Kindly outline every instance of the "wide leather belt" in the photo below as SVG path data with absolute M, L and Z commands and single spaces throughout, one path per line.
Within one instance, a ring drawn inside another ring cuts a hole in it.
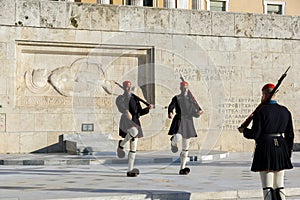
M 282 136 L 282 133 L 275 133 L 273 134 L 266 134 L 263 136 L 268 137 L 278 137 Z

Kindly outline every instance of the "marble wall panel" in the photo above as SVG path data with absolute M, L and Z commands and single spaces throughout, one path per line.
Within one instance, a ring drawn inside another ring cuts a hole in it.
M 9 25 L 14 24 L 16 20 L 15 17 L 15 3 L 14 1 L 0 0 L 0 11 L 1 9 L 0 18 L 0 24 L 5 24 Z
M 191 33 L 201 35 L 221 35 L 233 37 L 235 36 L 242 37 L 259 37 L 282 38 L 299 38 L 299 18 L 292 16 L 279 16 L 233 13 L 200 11 L 190 10 L 172 10 L 157 8 L 148 8 L 128 6 L 106 5 L 100 4 L 78 3 L 73 3 L 46 1 L 10 1 L 10 4 L 2 3 L 2 6 L 6 12 L 1 19 L 4 24 L 23 26 L 39 26 L 53 28 L 88 29 L 99 30 L 128 31 L 151 32 L 158 28 L 157 32 L 161 32 L 164 30 L 169 30 L 166 32 L 178 32 L 187 34 Z
M 166 129 L 165 131 L 163 131 L 159 134 L 156 135 L 150 138 L 152 139 L 148 141 L 151 142 L 151 147 L 154 148 L 152 147 L 156 148 L 152 150 L 163 151 L 170 151 L 170 145 L 169 141 L 168 141 L 170 137 L 170 135 L 169 137 Z M 166 142 L 167 140 L 168 142 Z
M 101 6 L 101 7 L 96 4 L 94 5 L 89 5 L 89 7 L 85 10 L 82 11 L 82 15 L 84 13 L 89 13 L 90 17 L 90 27 L 91 29 L 106 30 L 118 30 L 119 28 L 119 7 L 117 6 Z
M 6 67 L 5 69 L 4 67 L 0 69 L 0 73 L 3 75 L 0 75 L 0 94 L 1 98 L 0 103 L 0 109 L 4 107 L 6 107 L 5 102 L 5 98 L 4 98 L 7 94 L 7 73 L 5 71 Z M 0 60 L 0 64 L 1 66 L 5 66 L 6 61 Z
M 229 66 L 230 60 L 230 56 L 229 52 L 223 51 L 224 52 L 220 51 L 208 51 L 208 55 L 210 59 L 210 65 L 215 66 L 213 65 L 222 66 Z
M 35 114 L 35 120 L 34 118 L 35 127 L 35 131 L 39 132 L 44 131 L 57 131 L 61 130 L 62 123 L 61 114 L 49 113 L 38 113 L 40 114 Z
M 291 57 L 291 66 L 295 69 L 296 67 L 299 71 L 298 66 L 299 68 L 300 58 L 300 54 L 292 54 Z
M 32 0 L 22 1 L 15 1 L 16 5 L 16 25 L 19 26 L 32 26 L 39 27 L 40 25 L 40 1 L 36 1 Z
M 244 138 L 242 151 L 247 152 L 254 152 L 255 148 L 255 141 L 246 139 Z
M 272 25 L 273 23 L 272 30 L 273 34 L 272 37 L 275 38 L 288 38 L 286 39 L 292 38 L 293 33 L 292 32 L 292 25 L 291 27 L 292 21 L 292 17 L 290 16 L 273 16 L 273 18 Z
M 279 53 L 283 51 L 283 40 L 279 40 L 273 39 L 267 40 L 267 39 L 262 41 L 263 46 L 262 50 L 265 52 L 274 52 Z
M 69 28 L 88 29 L 91 27 L 91 18 L 90 11 L 94 10 L 94 9 L 90 7 L 94 7 L 94 5 L 88 4 L 67 4 L 67 11 L 66 11 L 68 15 L 67 18 L 66 27 Z
M 231 66 L 251 66 L 251 53 L 249 52 L 230 52 L 229 55 L 229 61 Z
M 3 42 L 0 42 L 0 57 L 2 58 L 6 58 L 7 56 L 7 43 Z
M 219 36 L 223 36 L 228 35 L 233 36 L 235 32 L 234 31 L 234 16 L 236 16 L 232 13 L 218 12 L 212 12 L 212 35 Z
M 160 9 L 154 8 L 152 9 L 146 9 L 145 12 L 145 27 L 147 27 L 147 31 L 151 32 L 162 33 L 168 33 L 172 32 L 171 19 L 171 13 L 169 10 L 165 9 Z
M 191 11 L 191 19 L 190 32 L 191 34 L 204 35 L 211 35 L 212 33 L 212 17 L 210 12 L 203 12 L 195 11 Z
M 51 28 L 55 27 L 58 28 L 62 28 L 66 27 L 68 22 L 69 22 L 68 16 L 66 10 L 67 12 L 67 5 L 66 3 L 51 1 L 41 1 L 40 4 L 40 23 L 41 27 L 46 27 Z
M 16 28 L 14 28 L 7 26 L 0 26 L 0 42 L 7 42 L 13 40 L 11 39 L 15 39 L 15 36 Z
M 251 52 L 251 67 L 254 68 L 263 68 L 267 66 L 272 66 L 272 55 L 271 53 L 263 52 Z
M 292 17 L 291 25 L 292 33 L 292 38 L 296 39 L 300 39 L 300 21 L 299 17 Z
M 255 24 L 253 32 L 253 37 L 259 37 L 257 38 L 264 37 L 264 38 L 272 36 L 273 32 L 273 30 L 272 17 L 269 15 L 254 15 L 254 24 Z
M 243 146 L 244 140 L 245 140 L 241 134 L 242 133 L 236 132 L 238 133 L 234 134 L 231 132 L 223 131 L 223 132 L 220 139 L 220 150 L 224 151 L 225 150 L 227 151 L 228 149 L 231 153 L 232 152 L 240 151 L 240 147 Z M 226 139 L 224 138 L 230 138 L 230 140 Z
M 291 54 L 278 53 L 274 53 L 272 54 L 273 60 L 273 67 L 278 69 L 279 68 L 284 67 L 289 68 L 287 67 L 292 66 L 292 63 Z
M 5 132 L 0 134 L 0 152 L 5 153 L 5 152 L 14 153 L 20 153 L 20 137 L 21 133 L 11 132 Z
M 219 46 L 219 38 L 217 37 L 205 37 L 197 36 L 197 42 L 200 47 L 207 53 L 207 51 L 211 51 L 218 50 Z
M 74 132 L 76 131 L 75 127 L 76 123 L 74 120 L 74 114 L 64 113 L 66 114 L 62 114 L 61 129 L 61 131 L 70 131 L 70 132 L 74 131 Z
M 292 53 L 296 50 L 292 48 L 294 47 L 293 46 L 296 44 L 298 44 L 292 40 L 284 40 L 283 43 L 282 47 L 283 49 L 283 53 Z
M 220 38 L 219 39 L 219 49 L 217 50 L 222 51 L 241 51 L 241 39 L 237 38 L 232 38 L 222 37 Z
M 34 117 L 35 119 L 35 115 L 31 113 L 20 113 L 19 116 L 20 118 L 19 123 L 19 127 L 18 131 L 30 131 L 35 130 L 35 124 L 36 126 L 35 122 Z
M 242 52 L 247 51 L 254 52 L 258 53 L 263 51 L 263 46 L 262 39 L 253 38 L 249 39 L 251 38 L 242 38 L 240 39 L 241 43 L 241 50 Z
M 171 23 L 170 28 L 172 29 L 171 32 L 178 33 L 183 33 L 188 34 L 190 33 L 191 25 L 191 12 L 187 10 L 179 9 L 173 9 L 171 12 Z
M 122 31 L 130 31 L 134 30 L 139 32 L 143 32 L 146 31 L 145 23 L 144 19 L 145 15 L 145 9 L 140 7 L 135 7 L 130 6 L 126 7 L 120 7 L 119 10 L 119 30 Z
M 235 23 L 234 27 L 235 31 L 235 35 L 238 36 L 253 37 L 254 29 L 255 24 L 253 14 L 236 14 L 235 17 L 234 23 Z
M 172 41 L 173 36 L 169 34 L 157 34 L 153 33 L 155 34 L 149 34 L 149 36 L 144 36 L 148 39 L 148 43 L 150 42 L 152 43 L 150 44 L 155 46 L 155 50 L 161 50 L 162 52 L 166 51 L 170 51 L 168 50 L 172 49 L 173 41 L 173 39 Z M 157 60 L 160 62 L 164 59 L 163 57 L 160 59 Z
M 37 150 L 45 148 L 47 145 L 47 132 L 43 132 L 28 132 L 20 134 L 19 139 L 20 137 L 19 148 L 19 153 L 27 153 L 37 151 Z
M 102 33 L 97 31 L 81 30 L 76 30 L 75 33 L 75 39 L 74 38 L 73 41 L 75 40 L 75 42 L 78 43 L 89 43 L 100 44 L 102 40 Z
M 4 113 L 0 113 L 0 132 L 5 132 L 6 130 L 6 114 Z

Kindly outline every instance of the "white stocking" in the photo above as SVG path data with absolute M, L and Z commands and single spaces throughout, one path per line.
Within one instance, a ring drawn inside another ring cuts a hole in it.
M 274 173 L 273 172 L 269 172 L 264 171 L 260 172 L 261 182 L 263 190 L 263 194 L 264 200 L 272 200 L 272 196 L 273 184 Z
M 184 169 L 186 167 L 186 163 L 188 159 L 188 153 L 190 141 L 190 139 L 182 138 L 182 151 L 180 155 L 181 164 L 180 169 Z
M 185 150 L 189 150 L 190 140 L 192 139 L 188 138 L 190 139 L 182 138 L 182 149 Z
M 135 137 L 134 141 L 130 140 L 130 151 L 128 155 L 128 171 L 131 171 L 133 169 L 134 165 L 135 158 L 136 156 L 136 152 L 138 139 L 136 138 Z
M 268 172 L 264 171 L 259 173 L 260 175 L 261 183 L 263 190 L 264 200 L 272 200 L 273 186 L 274 176 L 274 172 Z
M 280 170 L 282 171 L 275 172 L 274 175 L 274 187 L 277 193 L 277 195 L 279 195 L 281 199 L 281 200 L 285 200 L 286 199 L 285 197 L 284 180 L 284 170 Z M 279 199 L 278 196 L 277 199 Z
M 128 155 L 128 172 L 132 170 L 133 170 L 134 163 L 136 155 L 136 154 L 137 153 L 133 152 L 130 151 Z
M 188 157 L 188 151 L 186 150 L 182 150 L 181 154 L 180 155 L 181 164 L 180 169 L 184 169 L 185 168 Z

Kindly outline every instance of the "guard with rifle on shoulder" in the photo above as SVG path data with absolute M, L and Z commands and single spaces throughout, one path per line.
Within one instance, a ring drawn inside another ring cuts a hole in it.
M 186 165 L 188 158 L 188 152 L 191 139 L 192 138 L 197 136 L 193 121 L 193 117 L 198 118 L 203 112 L 202 110 L 193 96 L 188 87 L 189 86 L 188 82 L 184 81 L 183 77 L 181 75 L 181 80 L 180 87 L 181 93 L 173 97 L 168 107 L 168 118 L 173 119 L 171 125 L 169 130 L 168 135 L 172 135 L 171 139 L 171 151 L 175 154 L 178 150 L 177 144 L 182 140 L 182 150 L 180 156 L 180 166 L 179 175 L 185 175 L 189 174 L 190 170 Z M 175 108 L 175 113 L 174 119 L 173 117 L 173 112 Z
M 264 200 L 285 200 L 284 179 L 284 170 L 293 168 L 291 161 L 291 156 L 293 148 L 294 136 L 293 126 L 291 113 L 285 106 L 279 105 L 275 99 L 279 86 L 286 75 L 288 68 L 278 81 L 279 82 L 275 85 L 271 83 L 265 84 L 262 88 L 262 95 L 261 102 L 255 110 L 238 129 L 245 138 L 255 140 L 256 144 L 251 170 L 255 172 L 259 172 L 263 191 Z M 247 127 L 253 119 L 251 130 Z
M 139 117 L 149 113 L 149 110 L 153 108 L 153 105 L 148 103 L 137 96 L 133 94 L 132 83 L 129 81 L 124 81 L 122 87 L 120 84 L 116 83 L 119 86 L 124 90 L 123 94 L 118 96 L 116 100 L 116 104 L 118 109 L 120 113 L 122 113 L 119 125 L 119 135 L 124 139 L 119 141 L 117 149 L 117 156 L 124 159 L 125 155 L 124 147 L 127 142 L 130 142 L 130 150 L 128 156 L 128 164 L 127 177 L 136 177 L 139 173 L 139 169 L 133 168 L 136 155 L 137 146 L 138 138 L 142 138 L 143 134 Z M 146 104 L 147 107 L 142 108 L 140 101 Z

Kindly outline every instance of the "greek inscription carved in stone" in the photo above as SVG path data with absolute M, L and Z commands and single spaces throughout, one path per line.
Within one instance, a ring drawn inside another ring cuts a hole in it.
M 29 96 L 31 97 L 22 96 L 18 101 L 18 106 L 33 107 L 43 107 L 41 108 L 50 107 L 59 107 L 57 108 L 66 107 L 71 107 L 72 99 L 69 97 L 65 97 L 47 96 Z
M 225 99 L 225 103 L 221 105 L 220 104 L 219 113 L 225 114 L 225 118 L 224 129 L 235 129 L 240 126 L 243 121 L 253 112 L 257 105 L 258 100 L 253 98 L 249 98 L 245 97 L 246 98 L 229 98 Z
M 185 79 L 188 80 L 194 80 L 196 81 L 201 79 L 201 77 L 200 73 L 198 69 L 194 67 L 182 67 L 184 66 L 175 68 L 174 72 L 175 74 L 175 78 L 180 78 L 180 74 L 182 74 Z

